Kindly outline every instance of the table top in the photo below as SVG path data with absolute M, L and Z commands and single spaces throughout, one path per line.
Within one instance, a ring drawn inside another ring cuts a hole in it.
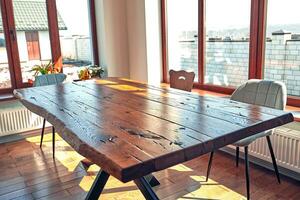
M 206 97 L 195 94 L 159 86 L 153 86 L 121 78 L 109 78 L 104 80 L 76 82 L 57 85 L 19 89 L 14 91 L 15 96 L 31 111 L 45 118 L 54 125 L 58 134 L 79 153 L 98 165 L 105 171 L 122 181 L 126 182 L 189 160 L 255 134 L 293 121 L 293 115 L 284 111 L 232 101 L 226 98 Z

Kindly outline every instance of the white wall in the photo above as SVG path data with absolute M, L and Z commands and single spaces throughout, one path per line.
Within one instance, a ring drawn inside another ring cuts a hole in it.
M 160 30 L 160 0 L 102 0 L 98 1 L 95 1 L 96 10 L 97 26 L 98 42 L 101 66 L 105 66 L 107 71 L 107 76 L 119 76 L 152 83 L 159 83 L 161 80 L 161 53 Z
M 18 48 L 19 52 L 20 62 L 24 62 L 28 61 L 28 53 L 26 40 L 25 33 L 24 31 L 17 31 L 17 38 Z
M 145 1 L 141 0 L 127 0 L 127 18 L 128 28 L 129 58 L 130 74 L 130 78 L 136 80 L 146 82 L 148 81 L 147 71 L 147 62 L 146 35 L 145 12 Z
M 148 79 L 148 83 L 153 84 L 158 84 L 162 82 L 162 59 L 161 26 L 161 8 L 160 4 L 161 0 L 145 0 L 145 15 L 146 31 L 146 35 L 147 57 Z
M 48 31 L 40 31 L 38 32 L 39 36 L 39 41 L 41 57 L 41 60 L 51 60 L 52 57 L 51 52 L 50 40 L 49 33 Z
M 127 21 L 126 0 L 103 0 L 99 1 L 95 1 L 96 10 L 97 14 L 96 16 L 98 21 L 97 24 L 98 36 L 100 42 L 103 41 L 99 44 L 100 50 L 100 60 L 102 65 L 106 66 L 107 70 L 107 76 L 113 76 L 124 77 L 129 78 L 129 67 L 128 46 Z M 101 61 L 105 59 L 105 64 Z M 104 14 L 99 14 L 102 12 Z

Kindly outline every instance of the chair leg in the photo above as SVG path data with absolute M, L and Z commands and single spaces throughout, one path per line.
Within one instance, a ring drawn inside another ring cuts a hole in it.
M 281 184 L 280 177 L 280 176 L 277 165 L 276 160 L 273 149 L 272 144 L 270 138 L 270 136 L 266 136 L 268 144 L 269 150 L 271 155 L 272 161 L 277 178 L 279 184 L 280 182 Z
M 53 154 L 53 158 L 55 158 L 55 129 L 53 125 L 52 130 L 52 146 Z
M 45 127 L 46 120 L 44 117 L 43 122 L 43 123 L 41 135 L 40 148 L 42 148 L 43 139 L 44 135 Z
M 245 166 L 246 180 L 247 196 L 247 200 L 251 199 L 250 198 L 250 181 L 249 172 L 249 168 L 248 153 L 248 146 L 246 146 L 244 147 L 245 155 Z
M 236 147 L 236 167 L 238 167 L 239 163 L 239 147 Z
M 212 162 L 213 158 L 214 152 L 213 150 L 210 154 L 210 156 L 208 166 L 206 178 L 206 183 L 208 180 L 211 169 Z

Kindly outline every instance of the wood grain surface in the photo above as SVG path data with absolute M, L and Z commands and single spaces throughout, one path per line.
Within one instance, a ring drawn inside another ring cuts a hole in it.
M 79 153 L 98 165 L 105 171 L 123 182 L 127 182 L 146 175 L 192 159 L 252 135 L 293 121 L 292 114 L 278 110 L 231 101 L 225 98 L 205 97 L 190 93 L 164 87 L 153 86 L 121 78 L 109 78 L 104 80 L 69 83 L 56 86 L 47 86 L 14 90 L 14 94 L 29 110 L 45 118 L 52 124 L 63 139 L 67 142 Z

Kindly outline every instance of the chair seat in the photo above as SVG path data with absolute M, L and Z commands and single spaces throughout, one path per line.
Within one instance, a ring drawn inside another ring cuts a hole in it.
M 244 147 L 249 145 L 254 141 L 259 138 L 268 136 L 272 134 L 273 132 L 273 128 L 272 130 L 268 130 L 254 135 L 243 139 L 236 142 L 232 144 L 232 145 L 240 147 Z

